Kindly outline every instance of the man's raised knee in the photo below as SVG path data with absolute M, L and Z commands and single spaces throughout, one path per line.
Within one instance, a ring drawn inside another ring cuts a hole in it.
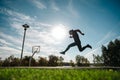
M 84 51 L 82 50 L 84 49 L 79 49 L 80 52 Z

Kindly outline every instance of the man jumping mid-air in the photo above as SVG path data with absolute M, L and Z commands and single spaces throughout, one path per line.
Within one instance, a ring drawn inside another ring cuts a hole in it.
M 77 32 L 78 32 L 82 35 L 84 35 L 84 33 L 83 33 L 78 29 L 76 30 L 71 30 L 69 31 L 70 37 L 71 38 L 75 39 L 74 40 L 74 42 L 68 45 L 68 46 L 63 52 L 59 52 L 62 54 L 66 54 L 64 53 L 67 52 L 71 47 L 76 46 L 78 47 L 79 51 L 81 51 L 81 53 L 84 49 L 89 48 L 93 49 L 92 48 L 91 45 L 87 44 L 86 46 L 82 47 L 81 45 L 81 41 L 80 40 Z

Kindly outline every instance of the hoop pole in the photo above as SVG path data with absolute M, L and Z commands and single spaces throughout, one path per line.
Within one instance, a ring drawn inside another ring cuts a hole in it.
M 29 68 L 31 65 L 31 61 L 35 53 L 37 53 L 37 51 L 33 52 L 33 53 L 29 60 Z M 38 50 L 38 49 L 37 48 L 37 50 Z
M 32 58 L 36 52 L 34 52 L 30 58 L 29 62 L 29 66 L 31 66 L 31 62 Z

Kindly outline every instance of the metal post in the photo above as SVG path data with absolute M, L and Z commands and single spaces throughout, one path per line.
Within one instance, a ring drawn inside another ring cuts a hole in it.
M 31 61 L 33 57 L 36 52 L 34 52 L 30 58 L 29 63 L 29 68 L 31 65 Z
M 25 24 L 21 26 L 25 27 L 24 28 L 24 33 L 22 46 L 21 54 L 20 65 L 22 64 L 22 59 L 24 46 L 25 38 L 27 28 L 28 28 L 30 27 L 26 24 Z
M 35 53 L 39 53 L 40 51 L 40 46 L 33 46 L 32 49 L 32 53 L 33 53 L 29 60 L 29 68 L 31 65 L 31 61 Z M 36 49 L 33 47 L 38 47 Z

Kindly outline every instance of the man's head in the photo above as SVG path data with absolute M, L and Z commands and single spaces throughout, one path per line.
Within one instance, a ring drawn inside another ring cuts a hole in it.
M 69 31 L 69 34 L 72 35 L 73 33 L 73 29 Z

